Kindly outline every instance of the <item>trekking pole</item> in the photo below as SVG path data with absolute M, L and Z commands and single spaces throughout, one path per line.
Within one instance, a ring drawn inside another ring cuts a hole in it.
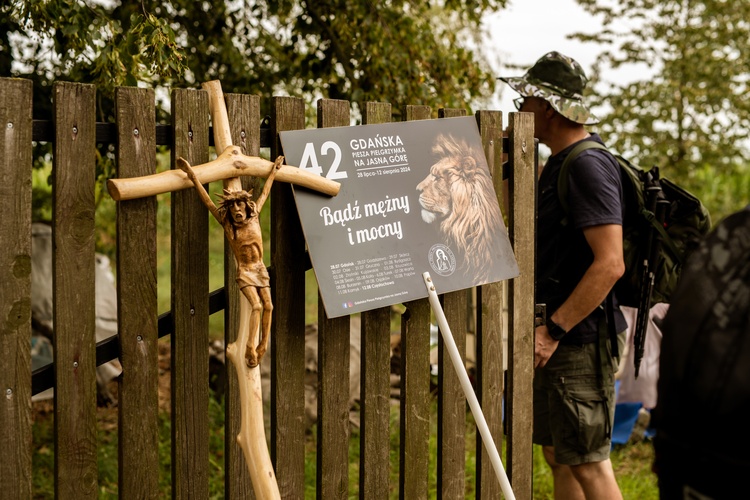
M 667 207 L 669 203 L 664 196 L 659 179 L 658 167 L 654 166 L 647 174 L 648 178 L 646 185 L 646 201 L 645 205 L 654 220 L 649 220 L 647 243 L 644 252 L 643 267 L 638 309 L 634 334 L 634 377 L 638 378 L 640 366 L 644 351 L 656 272 L 659 266 L 659 250 L 661 242 L 660 233 L 655 229 L 655 224 L 663 224 Z
M 470 407 L 482 439 L 490 458 L 491 463 L 506 499 L 516 500 L 496 446 L 491 434 L 472 386 L 449 326 L 446 319 L 434 285 L 428 272 L 423 272 L 423 278 L 428 292 L 430 305 L 436 317 L 441 335 L 459 379 L 462 388 Z

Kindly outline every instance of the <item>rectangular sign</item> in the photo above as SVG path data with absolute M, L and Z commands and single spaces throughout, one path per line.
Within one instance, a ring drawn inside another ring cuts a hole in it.
M 470 117 L 280 132 L 286 164 L 295 165 L 341 183 L 337 197 L 327 197 L 300 187 L 292 188 L 313 266 L 327 315 L 331 318 L 427 297 L 421 273 L 429 271 L 439 294 L 511 278 L 519 273 L 494 190 L 475 119 Z

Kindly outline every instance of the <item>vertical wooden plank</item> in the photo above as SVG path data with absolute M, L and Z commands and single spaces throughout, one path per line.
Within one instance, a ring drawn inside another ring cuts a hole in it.
M 438 341 L 438 437 L 437 462 L 438 498 L 461 498 L 465 496 L 466 487 L 465 466 L 466 400 L 458 376 L 449 355 L 446 351 L 442 335 L 440 335 Z M 467 314 L 468 298 L 466 289 L 442 295 L 441 302 L 446 318 L 461 357 L 465 362 L 466 356 L 466 340 L 468 320 Z M 439 118 L 447 118 L 465 116 L 467 112 L 463 109 L 440 109 L 438 113 Z
M 31 408 L 31 359 L 30 352 L 31 326 L 31 221 L 32 117 L 32 82 L 27 80 L 0 78 L 0 172 L 0 211 L 3 215 L 0 221 L 0 284 L 0 351 L 3 360 L 0 364 L 0 392 L 2 399 L 0 406 L 0 427 L 3 437 L 3 451 L 0 455 L 0 491 L 9 498 L 32 498 L 31 452 L 32 427 Z
M 172 224 L 171 298 L 174 327 L 171 343 L 172 368 L 171 375 L 172 407 L 172 497 L 179 499 L 208 498 L 208 247 L 208 212 L 193 189 L 172 193 Z M 178 89 L 172 92 L 172 104 L 174 139 L 172 168 L 177 157 L 184 157 L 192 166 L 208 161 L 208 99 L 205 91 Z
M 465 462 L 466 444 L 466 397 L 461 386 L 455 369 L 440 335 L 438 342 L 438 445 L 437 454 L 439 498 L 463 498 L 466 493 Z M 462 360 L 466 359 L 467 316 L 468 290 L 462 290 L 442 295 L 442 306 Z
M 245 458 L 236 438 L 240 431 L 241 407 L 239 396 L 239 383 L 232 366 L 227 365 L 225 404 L 225 498 L 230 499 L 254 499 L 255 497 Z M 229 125 L 232 132 L 232 142 L 241 148 L 244 155 L 258 156 L 260 149 L 260 98 L 256 96 L 236 94 L 225 95 Z M 234 256 L 229 244 L 225 240 L 224 265 L 224 279 L 226 296 L 225 321 L 225 345 L 230 345 L 238 337 L 239 319 L 239 302 L 240 294 L 236 279 L 236 266 Z M 260 183 L 258 179 L 245 176 L 241 178 L 243 190 L 252 190 L 255 198 L 260 194 Z
M 426 298 L 406 303 L 407 310 L 402 319 L 401 401 L 400 410 L 400 464 L 399 497 L 403 500 L 416 500 L 428 498 L 430 395 L 429 390 L 430 374 L 429 363 L 430 307 L 429 302 Z M 416 106 L 406 105 L 402 114 L 406 120 L 430 119 L 432 110 L 427 106 Z
M 466 110 L 462 108 L 440 108 L 438 111 L 438 118 L 442 118 L 463 117 L 467 115 Z
M 55 251 L 53 255 L 53 298 L 55 337 L 54 361 L 56 382 L 55 395 L 55 412 L 56 498 L 97 498 L 96 376 L 95 329 L 95 217 L 94 194 L 95 151 L 95 87 L 91 85 L 64 83 L 56 83 L 53 88 L 55 125 L 53 207 L 53 238 Z
M 431 119 L 431 109 L 429 106 L 421 105 L 405 105 L 402 112 L 402 116 L 404 117 L 404 121 Z
M 381 500 L 389 497 L 390 397 L 390 306 L 361 313 L 361 384 L 360 407 L 360 456 L 359 495 L 362 500 Z M 391 121 L 391 104 L 368 102 L 365 106 L 363 117 L 363 124 L 387 123 Z
M 401 368 L 400 433 L 400 468 L 399 499 L 404 500 L 428 498 L 430 396 L 429 387 L 430 378 L 429 355 L 429 341 L 431 308 L 427 299 L 421 299 L 403 304 L 408 308 L 402 317 L 401 338 L 402 355 Z
M 367 102 L 365 105 L 365 109 L 363 115 L 363 124 L 378 124 L 391 122 L 392 109 L 390 103 L 374 102 Z
M 479 307 L 477 318 L 476 346 L 477 382 L 476 391 L 488 426 L 498 451 L 502 450 L 503 427 L 502 410 L 504 376 L 503 361 L 503 283 L 492 283 L 477 288 L 477 303 Z M 493 179 L 494 188 L 502 208 L 502 113 L 498 111 L 478 111 L 476 116 L 486 157 Z M 481 435 L 477 432 L 476 487 L 476 498 L 483 500 L 493 500 L 501 497 L 501 488 L 491 464 L 490 458 L 482 442 Z
M 533 115 L 529 113 L 511 113 L 509 123 L 509 161 L 512 166 L 509 187 L 511 206 L 509 234 L 521 275 L 509 282 L 509 315 L 510 334 L 508 338 L 509 346 L 507 414 L 508 422 L 508 474 L 517 498 L 532 498 L 532 430 L 533 410 L 532 401 L 534 318 L 535 237 L 537 190 L 537 171 L 533 131 Z
M 156 196 L 119 202 L 117 206 L 117 269 L 118 331 L 120 343 L 120 360 L 123 367 L 118 393 L 119 493 L 122 498 L 155 498 L 159 497 L 158 416 L 158 318 L 156 270 Z M 153 89 L 116 88 L 115 99 L 118 131 L 117 172 L 119 177 L 135 177 L 156 173 L 156 146 L 155 95 Z
M 318 307 L 318 399 L 317 448 L 317 497 L 321 499 L 346 499 L 348 495 L 349 385 L 341 382 L 349 380 L 350 336 L 349 316 L 330 319 L 326 317 L 322 299 L 319 294 Z M 325 99 L 318 101 L 318 128 L 345 126 L 350 124 L 349 101 Z
M 271 206 L 271 234 L 272 294 L 274 309 L 271 338 L 272 361 L 271 456 L 275 467 L 281 498 L 304 498 L 304 464 L 305 442 L 304 383 L 305 273 L 305 242 L 293 197 L 291 185 L 279 182 L 272 185 Z M 304 129 L 304 117 L 304 104 L 302 99 L 289 97 L 274 97 L 272 104 L 272 140 L 271 157 L 276 158 L 282 151 L 277 133 L 286 130 Z

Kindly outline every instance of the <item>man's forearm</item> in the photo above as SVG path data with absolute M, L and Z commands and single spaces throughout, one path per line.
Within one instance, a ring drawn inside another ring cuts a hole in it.
M 624 266 L 622 246 L 622 226 L 613 224 L 588 227 L 583 230 L 586 239 L 593 253 L 593 261 L 571 294 L 565 301 L 558 310 L 549 312 L 552 320 L 566 331 L 570 330 L 590 314 L 602 303 L 617 281 L 624 274 Z

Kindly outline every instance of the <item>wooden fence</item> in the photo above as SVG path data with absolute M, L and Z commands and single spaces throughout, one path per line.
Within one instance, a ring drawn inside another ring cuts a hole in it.
M 117 88 L 115 124 L 97 123 L 95 86 L 59 82 L 53 86 L 52 123 L 32 120 L 32 81 L 1 78 L 0 87 L 0 385 L 3 397 L 0 406 L 0 498 L 32 498 L 32 403 L 30 278 L 32 165 L 32 141 L 53 142 L 54 364 L 45 370 L 55 387 L 55 489 L 57 498 L 97 498 L 98 491 L 95 366 L 118 356 L 124 370 L 119 381 L 119 496 L 128 499 L 159 497 L 157 358 L 159 336 L 171 332 L 172 496 L 192 499 L 208 497 L 209 455 L 208 317 L 212 311 L 224 309 L 227 344 L 235 339 L 239 308 L 231 253 L 227 250 L 224 269 L 227 293 L 208 294 L 208 213 L 192 190 L 172 193 L 171 313 L 157 317 L 156 197 L 122 202 L 117 205 L 117 277 L 119 334 L 114 343 L 95 345 L 95 147 L 103 141 L 116 144 L 117 176 L 130 177 L 155 173 L 157 144 L 168 144 L 173 160 L 181 155 L 194 165 L 209 160 L 210 136 L 207 94 L 203 90 L 173 89 L 171 97 L 171 127 L 157 126 L 153 89 Z M 502 190 L 502 144 L 509 144 L 509 233 L 522 274 L 509 282 L 508 372 L 503 371 L 503 287 L 498 283 L 476 289 L 476 391 L 499 450 L 506 439 L 503 461 L 518 499 L 532 497 L 531 386 L 533 367 L 533 296 L 536 164 L 532 122 L 526 114 L 511 113 L 509 138 L 503 141 L 500 111 L 478 111 L 476 117 L 498 193 Z M 283 499 L 305 497 L 305 441 L 304 388 L 305 272 L 310 265 L 290 186 L 275 182 L 271 197 L 271 271 L 274 308 L 271 354 L 270 451 Z M 430 396 L 430 306 L 425 298 L 404 304 L 401 365 L 399 498 L 413 500 L 428 497 Z M 328 319 L 319 306 L 319 364 L 316 484 L 318 499 L 347 499 L 349 487 L 348 383 L 349 317 Z M 362 313 L 361 410 L 359 498 L 383 500 L 397 487 L 389 482 L 390 307 Z M 438 498 L 463 498 L 466 485 L 465 442 L 467 410 L 458 379 L 440 344 L 437 475 Z M 268 146 L 272 158 L 281 153 L 278 132 L 305 128 L 305 108 L 301 98 L 272 97 L 270 128 L 261 127 L 259 96 L 228 94 L 226 98 L 233 141 L 251 156 Z M 227 378 L 225 436 L 225 498 L 253 498 L 252 487 L 236 437 L 240 420 L 237 381 L 233 374 Z M 465 345 L 468 293 L 454 292 L 441 297 L 458 346 Z M 478 439 L 476 462 L 476 498 L 494 499 L 502 497 L 487 454 Z M 321 100 L 317 107 L 318 127 L 350 125 L 350 104 L 344 101 Z M 391 104 L 368 102 L 361 112 L 364 124 L 391 122 Z M 407 121 L 432 118 L 432 110 L 425 106 L 404 106 L 401 114 Z M 464 110 L 445 110 L 439 116 L 464 115 Z

